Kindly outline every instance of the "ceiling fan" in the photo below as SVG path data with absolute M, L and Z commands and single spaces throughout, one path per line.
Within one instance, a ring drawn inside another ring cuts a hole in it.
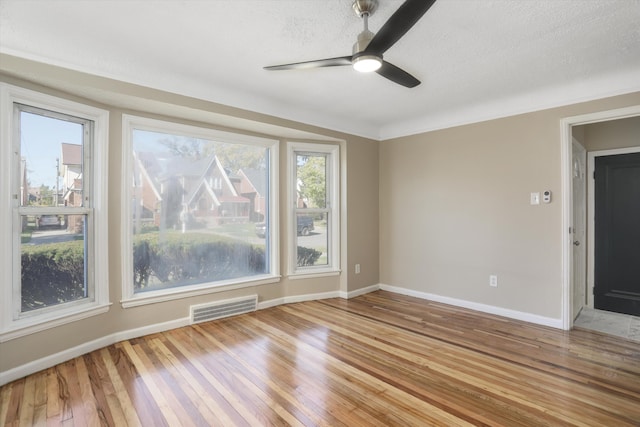
M 419 85 L 420 81 L 405 71 L 388 62 L 383 60 L 383 54 L 401 38 L 428 10 L 436 0 L 406 0 L 375 35 L 368 28 L 368 18 L 376 11 L 378 4 L 378 0 L 355 0 L 352 6 L 357 15 L 364 19 L 364 30 L 359 34 L 356 42 L 353 47 L 353 54 L 348 56 L 271 66 L 264 67 L 265 70 L 283 70 L 315 68 L 352 65 L 357 71 L 366 72 L 374 71 L 380 75 L 396 83 L 409 88 Z

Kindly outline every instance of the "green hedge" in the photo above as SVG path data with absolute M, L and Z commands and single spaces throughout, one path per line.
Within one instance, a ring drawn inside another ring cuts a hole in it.
M 263 247 L 220 236 L 197 233 L 174 233 L 163 234 L 161 241 L 155 232 L 138 236 L 134 244 L 133 262 L 134 268 L 134 288 L 139 291 L 149 287 L 168 286 L 179 283 L 183 284 L 230 279 L 255 275 L 265 273 L 267 269 Z M 302 247 L 297 247 L 298 266 L 314 265 L 321 255 L 318 250 Z
M 139 236 L 134 243 L 133 253 L 134 259 L 134 286 L 137 291 L 152 285 L 179 283 L 187 283 L 191 280 L 199 281 L 215 281 L 259 274 L 265 272 L 265 258 L 263 248 L 235 240 L 214 235 L 198 234 L 165 234 L 160 241 L 156 232 Z
M 157 232 L 136 236 L 133 249 L 134 285 L 136 291 L 152 288 L 206 281 L 216 281 L 260 274 L 266 271 L 265 253 L 262 247 L 219 236 L 199 233 L 165 233 L 159 241 Z M 22 246 L 22 310 L 26 311 L 70 301 L 85 297 L 84 280 L 84 241 L 70 241 L 62 243 Z M 298 246 L 297 251 L 298 266 L 314 265 L 321 255 L 318 250 Z
M 298 246 L 297 249 L 297 266 L 310 266 L 314 265 L 322 254 L 322 252 L 316 250 L 311 248 L 302 247 Z
M 83 241 L 72 241 L 68 242 L 28 246 L 22 246 L 21 267 L 22 311 L 27 311 L 39 308 L 80 299 L 85 297 L 84 280 L 84 252 Z

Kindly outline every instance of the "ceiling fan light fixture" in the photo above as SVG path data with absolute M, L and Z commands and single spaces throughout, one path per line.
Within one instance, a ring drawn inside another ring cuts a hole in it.
M 382 64 L 382 60 L 378 56 L 372 55 L 362 55 L 353 59 L 353 67 L 356 71 L 363 72 L 372 72 L 378 70 Z
M 408 88 L 412 88 L 420 84 L 420 81 L 410 74 L 394 65 L 383 60 L 384 53 L 404 36 L 421 18 L 433 4 L 437 0 L 404 0 L 400 6 L 387 20 L 376 34 L 368 30 L 368 20 L 377 8 L 379 0 L 352 0 L 355 13 L 363 20 L 364 28 L 358 35 L 352 50 L 352 55 L 286 64 L 264 67 L 267 70 L 286 70 L 346 66 L 350 65 L 358 72 L 375 72 L 381 76 L 393 82 Z

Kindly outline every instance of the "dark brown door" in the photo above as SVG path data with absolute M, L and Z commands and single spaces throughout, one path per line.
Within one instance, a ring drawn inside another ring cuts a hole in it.
M 635 315 L 640 315 L 640 153 L 595 157 L 595 271 L 594 302 L 595 308 L 605 310 Z

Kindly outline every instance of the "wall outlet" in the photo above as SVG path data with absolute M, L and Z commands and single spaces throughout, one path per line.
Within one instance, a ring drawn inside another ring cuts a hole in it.
M 498 276 L 496 275 L 490 275 L 489 278 L 489 285 L 492 287 L 497 287 L 498 285 Z
M 360 268 L 360 264 L 355 264 L 355 274 L 360 274 L 361 269 Z

